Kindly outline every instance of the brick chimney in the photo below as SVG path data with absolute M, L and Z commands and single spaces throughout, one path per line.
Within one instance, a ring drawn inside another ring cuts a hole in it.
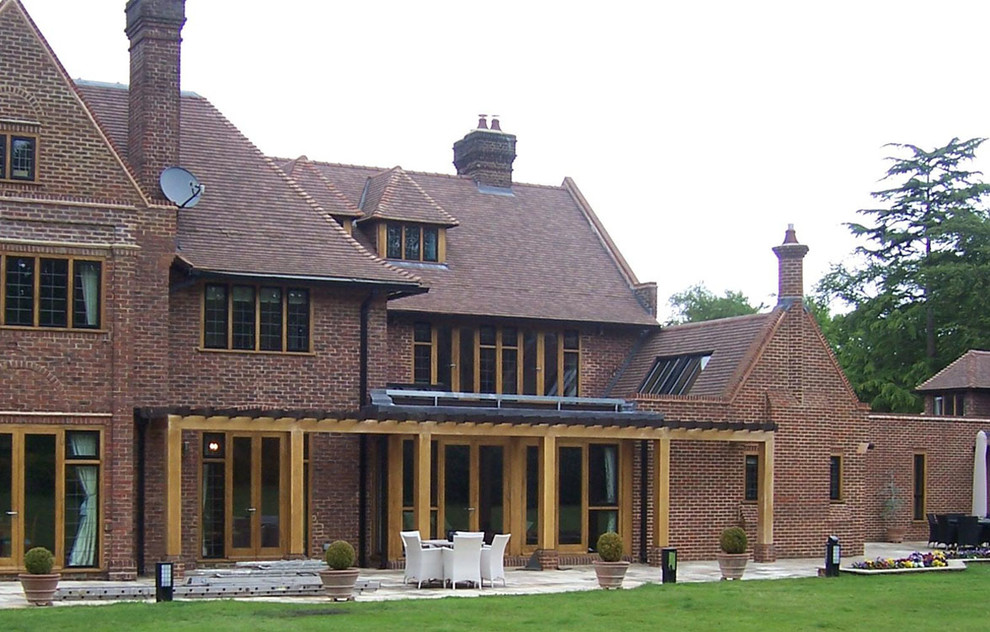
M 457 174 L 470 176 L 480 185 L 505 188 L 510 188 L 512 184 L 512 164 L 516 156 L 516 136 L 501 131 L 498 119 L 493 117 L 490 130 L 487 126 L 485 115 L 481 115 L 478 127 L 470 132 L 462 139 L 454 143 L 454 164 L 457 170 Z
M 167 167 L 179 164 L 180 79 L 180 33 L 185 21 L 184 6 L 186 0 L 129 0 L 126 5 L 126 33 L 130 42 L 130 72 L 128 138 L 128 159 L 143 189 L 156 201 L 167 202 L 158 185 L 159 174 Z
M 784 242 L 779 246 L 772 248 L 779 261 L 779 268 L 778 305 L 789 305 L 796 302 L 802 303 L 804 290 L 803 283 L 803 259 L 809 250 L 808 246 L 798 243 L 793 224 L 789 224 L 785 234 Z

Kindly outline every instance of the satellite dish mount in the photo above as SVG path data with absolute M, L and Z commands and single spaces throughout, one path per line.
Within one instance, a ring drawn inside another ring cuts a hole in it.
M 180 167 L 168 167 L 161 173 L 159 182 L 161 190 L 166 197 L 180 208 L 191 208 L 197 204 L 205 190 L 205 188 L 192 173 Z

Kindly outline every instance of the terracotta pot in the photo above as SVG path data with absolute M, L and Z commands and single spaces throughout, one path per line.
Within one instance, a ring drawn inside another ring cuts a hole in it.
M 906 531 L 906 527 L 886 527 L 886 541 L 893 543 L 901 543 L 904 539 Z
M 723 581 L 728 579 L 735 580 L 741 579 L 748 561 L 749 556 L 748 553 L 735 554 L 719 553 L 717 557 Z
M 326 594 L 334 601 L 341 600 L 345 600 L 350 601 L 354 599 L 353 593 L 359 571 L 356 567 L 343 570 L 332 570 L 320 571 L 320 577 Z
M 629 562 L 624 561 L 614 562 L 594 561 L 593 563 L 600 587 L 605 589 L 614 588 L 621 588 L 624 577 L 629 566 Z
M 51 574 L 25 574 L 18 574 L 25 597 L 30 604 L 41 606 L 50 606 L 57 588 L 61 575 L 57 573 Z

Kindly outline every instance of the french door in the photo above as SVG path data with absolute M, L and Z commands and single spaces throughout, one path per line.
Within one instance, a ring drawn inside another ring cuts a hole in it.
M 491 542 L 492 537 L 507 530 L 505 470 L 505 448 L 502 444 L 442 442 L 441 469 L 443 476 L 442 517 L 445 531 L 484 531 L 486 542 Z
M 201 502 L 202 512 L 202 554 L 204 558 L 278 558 L 285 554 L 287 545 L 286 520 L 287 489 L 284 484 L 287 479 L 286 441 L 283 435 L 277 433 L 244 435 L 207 432 L 204 436 Z

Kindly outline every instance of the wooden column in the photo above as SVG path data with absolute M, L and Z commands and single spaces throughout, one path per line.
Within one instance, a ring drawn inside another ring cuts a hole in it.
M 414 497 L 414 510 L 416 524 L 422 539 L 428 539 L 432 536 L 430 532 L 431 486 L 431 447 L 432 435 L 428 430 L 417 435 L 415 442 L 416 450 Z
M 393 435 L 388 438 L 388 510 L 388 523 L 389 527 L 388 540 L 388 560 L 394 560 L 401 559 L 403 549 L 399 532 L 404 530 L 403 511 L 403 456 L 402 442 L 403 438 L 401 435 Z
M 557 448 L 556 437 L 552 434 L 548 434 L 540 439 L 541 457 L 540 495 L 539 510 L 539 526 L 538 549 L 556 550 L 557 541 L 557 511 L 556 491 L 557 469 Z
M 654 485 L 655 492 L 654 499 L 655 524 L 654 539 L 654 546 L 658 548 L 668 546 L 670 541 L 669 533 L 670 527 L 669 521 L 670 515 L 670 439 L 665 438 L 654 442 L 654 472 L 655 476 Z
M 294 557 L 306 557 L 308 553 L 304 550 L 305 532 L 308 518 L 305 514 L 304 453 L 305 434 L 301 429 L 295 428 L 290 432 L 289 459 L 290 468 L 289 487 L 289 523 L 290 527 L 289 540 L 289 556 Z
M 165 553 L 168 558 L 178 558 L 181 554 L 182 531 L 181 491 L 182 479 L 182 429 L 179 423 L 179 417 L 170 415 L 167 420 L 166 467 L 166 496 Z
M 507 488 L 508 493 L 503 506 L 507 508 L 505 523 L 506 532 L 521 535 L 510 539 L 507 554 L 512 555 L 520 555 L 525 542 L 526 526 L 526 491 L 525 487 L 526 455 L 527 447 L 516 437 L 512 437 L 506 446 L 509 472 Z
M 758 465 L 760 474 L 758 496 L 759 496 L 758 525 L 757 541 L 754 547 L 754 561 L 772 561 L 776 559 L 774 548 L 773 532 L 774 514 L 774 438 L 771 434 L 763 443 L 758 456 Z

